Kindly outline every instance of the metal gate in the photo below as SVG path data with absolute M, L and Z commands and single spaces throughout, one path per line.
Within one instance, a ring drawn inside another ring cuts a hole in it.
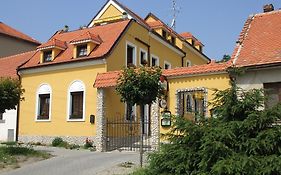
M 117 150 L 122 151 L 124 150 L 129 151 L 139 151 L 141 146 L 141 139 L 140 122 L 139 120 L 127 121 L 123 118 L 119 118 L 113 120 L 107 119 L 106 126 L 106 150 L 109 151 Z M 145 120 L 143 123 L 143 150 L 146 151 L 150 151 L 151 149 L 150 125 L 150 120 Z

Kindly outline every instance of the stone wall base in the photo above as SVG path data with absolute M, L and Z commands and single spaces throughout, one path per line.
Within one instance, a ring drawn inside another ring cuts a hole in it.
M 70 144 L 84 145 L 87 138 L 93 141 L 93 142 L 96 147 L 95 142 L 96 144 L 96 139 L 95 137 L 83 136 L 34 136 L 20 135 L 18 139 L 20 141 L 18 142 L 29 143 L 35 143 L 39 142 L 43 144 L 51 144 L 53 140 L 57 137 L 63 138 L 62 139 Z

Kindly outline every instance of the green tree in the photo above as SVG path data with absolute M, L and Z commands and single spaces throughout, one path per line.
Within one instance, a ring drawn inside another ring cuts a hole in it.
M 117 95 L 118 93 L 121 97 L 121 102 L 126 102 L 128 106 L 132 106 L 135 104 L 139 105 L 141 110 L 140 111 L 140 119 L 141 117 L 140 123 L 141 128 L 143 125 L 144 119 L 144 105 L 149 104 L 150 104 L 156 100 L 156 99 L 162 95 L 163 89 L 160 83 L 159 82 L 161 74 L 161 69 L 157 67 L 148 67 L 144 66 L 144 67 L 137 68 L 131 67 L 123 69 L 122 73 L 118 80 L 118 82 L 116 87 Z M 143 132 L 142 127 L 141 130 L 141 140 L 143 137 Z M 141 165 L 142 163 L 142 149 L 141 152 Z
M 23 94 L 23 89 L 21 88 L 20 81 L 16 79 L 8 78 L 0 78 L 0 113 L 4 113 L 5 111 L 6 110 L 15 109 L 16 106 L 22 98 L 21 99 L 22 92 Z
M 216 62 L 221 63 L 226 62 L 230 60 L 231 58 L 231 56 L 227 54 L 224 54 L 222 59 Z
M 269 109 L 261 110 L 263 99 L 262 90 L 243 91 L 236 86 L 234 77 L 231 77 L 231 88 L 221 91 L 215 92 L 214 109 L 217 118 L 201 119 L 198 124 L 180 117 L 176 117 L 172 130 L 166 137 L 170 142 L 170 144 L 165 144 L 161 146 L 160 151 L 154 153 L 149 156 L 149 165 L 144 174 L 178 174 L 205 175 L 209 174 L 216 175 L 245 175 L 249 174 L 254 175 L 277 175 L 281 174 L 281 127 L 278 123 L 281 118 L 281 104 Z

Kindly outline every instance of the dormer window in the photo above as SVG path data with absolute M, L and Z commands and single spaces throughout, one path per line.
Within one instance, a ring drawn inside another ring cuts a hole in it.
M 50 51 L 44 51 L 43 54 L 43 62 L 46 63 L 44 62 L 48 62 L 52 61 L 52 50 L 48 50 Z
M 175 37 L 171 37 L 171 43 L 175 45 Z
M 192 38 L 192 42 L 191 43 L 193 47 L 195 44 L 195 42 Z
M 167 37 L 167 32 L 164 30 L 162 30 L 162 37 L 166 39 Z
M 87 44 L 83 44 L 85 45 L 78 45 L 77 48 L 77 57 L 82 57 L 87 56 Z
M 44 63 L 53 61 L 60 53 L 66 49 L 67 49 L 67 46 L 65 41 L 62 41 L 55 38 L 54 38 L 52 39 L 51 39 L 47 42 L 37 47 L 37 50 L 41 52 L 40 55 L 40 63 Z
M 102 41 L 99 35 L 96 35 L 88 31 L 87 31 L 83 33 L 75 39 L 71 41 L 70 40 L 70 44 L 74 46 L 73 53 L 73 58 L 85 57 L 90 55 L 92 51 L 102 43 Z

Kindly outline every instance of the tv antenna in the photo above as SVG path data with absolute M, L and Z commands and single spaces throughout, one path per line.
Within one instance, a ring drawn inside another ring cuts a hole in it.
M 176 0 L 172 0 L 172 4 L 173 8 L 172 6 L 173 13 L 173 17 L 172 21 L 171 26 L 175 31 L 176 28 L 176 22 L 177 14 L 180 13 L 180 8 L 177 7 L 177 5 Z

